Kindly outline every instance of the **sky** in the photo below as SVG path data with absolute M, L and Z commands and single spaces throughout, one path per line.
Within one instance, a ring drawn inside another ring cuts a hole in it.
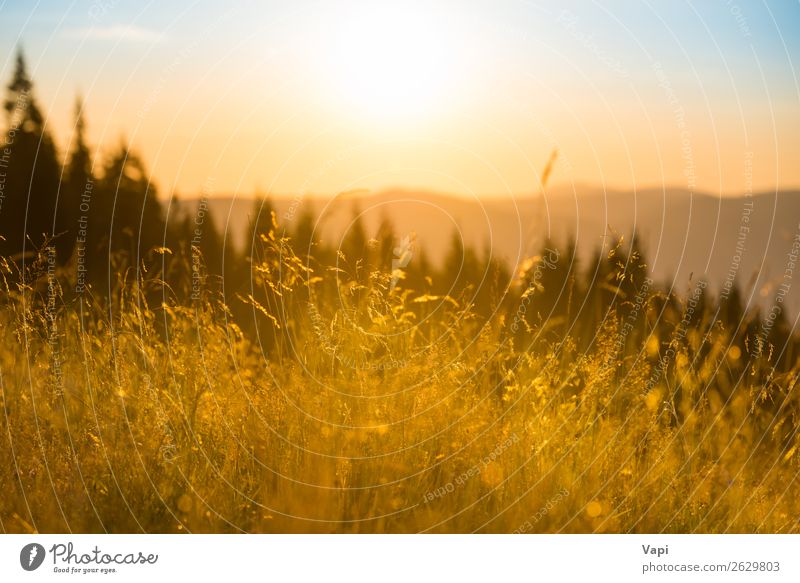
M 6 86 L 12 74 L 16 50 L 22 48 L 35 83 L 35 93 L 61 152 L 67 152 L 73 137 L 75 96 L 84 98 L 89 139 L 99 163 L 122 143 L 130 144 L 144 159 L 162 195 L 269 193 L 280 195 L 324 195 L 357 189 L 422 188 L 472 196 L 537 193 L 543 169 L 552 151 L 559 151 L 550 182 L 618 189 L 679 188 L 727 195 L 800 187 L 800 2 L 796 0 L 537 2 L 520 0 L 334 1 L 127 2 L 118 0 L 60 2 L 0 1 L 0 77 Z

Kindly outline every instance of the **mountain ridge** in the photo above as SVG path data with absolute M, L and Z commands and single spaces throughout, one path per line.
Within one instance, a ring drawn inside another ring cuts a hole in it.
M 792 285 L 796 274 L 788 271 L 789 255 L 800 237 L 800 191 L 792 190 L 726 196 L 656 188 L 633 191 L 582 191 L 566 195 L 555 186 L 540 196 L 474 198 L 410 188 L 328 197 L 270 196 L 279 223 L 291 232 L 301 214 L 309 211 L 322 238 L 335 244 L 351 224 L 353 212 L 358 209 L 369 236 L 373 236 L 382 220 L 391 219 L 398 237 L 413 232 L 433 263 L 440 262 L 450 247 L 453 233 L 458 232 L 464 243 L 514 265 L 536 252 L 547 239 L 563 245 L 567 239 L 575 238 L 578 262 L 585 263 L 598 248 L 609 249 L 617 238 L 629 241 L 636 231 L 654 278 L 682 289 L 691 278 L 704 277 L 715 290 L 733 275 L 753 304 L 768 303 L 778 285 L 788 282 L 790 290 L 785 302 L 796 311 L 800 306 L 800 283 Z M 228 234 L 228 240 L 241 247 L 255 198 L 218 196 L 207 200 L 219 227 Z M 199 199 L 185 199 L 181 206 L 187 210 L 199 204 Z

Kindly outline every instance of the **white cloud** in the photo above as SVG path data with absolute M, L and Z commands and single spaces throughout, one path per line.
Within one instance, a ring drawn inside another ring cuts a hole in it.
M 164 39 L 161 33 L 136 26 L 128 25 L 111 25 L 113 26 L 94 27 L 71 29 L 66 32 L 65 37 L 76 39 L 99 40 L 108 40 L 138 42 L 159 42 Z

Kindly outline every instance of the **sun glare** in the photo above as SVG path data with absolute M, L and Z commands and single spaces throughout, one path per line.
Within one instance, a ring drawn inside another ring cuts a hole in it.
M 363 7 L 344 16 L 343 24 L 336 27 L 327 56 L 326 71 L 329 83 L 341 101 L 359 115 L 385 120 L 405 121 L 433 113 L 454 89 L 454 72 L 456 64 L 456 46 L 449 37 L 447 23 L 440 22 L 435 13 L 423 10 L 413 10 L 407 6 L 374 5 Z

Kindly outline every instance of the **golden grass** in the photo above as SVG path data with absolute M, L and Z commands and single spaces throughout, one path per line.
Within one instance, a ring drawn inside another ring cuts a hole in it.
M 621 324 L 608 317 L 589 352 L 580 352 L 568 334 L 554 341 L 509 334 L 507 316 L 481 320 L 462 302 L 389 285 L 391 274 L 376 273 L 360 284 L 335 271 L 308 271 L 283 240 L 272 237 L 250 301 L 262 331 L 275 335 L 261 345 L 232 322 L 226 306 L 211 295 L 187 307 L 166 299 L 161 306 L 135 282 L 126 285 L 109 305 L 86 296 L 64 303 L 49 317 L 45 287 L 7 285 L 0 316 L 2 411 L 0 418 L 0 520 L 4 532 L 662 532 L 797 532 L 799 512 L 796 445 L 797 372 L 773 376 L 765 389 L 759 367 L 769 367 L 768 358 L 748 364 L 729 347 L 729 333 L 717 326 L 706 336 L 689 333 L 676 349 L 675 365 L 646 393 L 642 392 L 659 361 L 651 341 L 619 351 Z M 731 387 L 720 370 L 740 365 L 739 385 Z

